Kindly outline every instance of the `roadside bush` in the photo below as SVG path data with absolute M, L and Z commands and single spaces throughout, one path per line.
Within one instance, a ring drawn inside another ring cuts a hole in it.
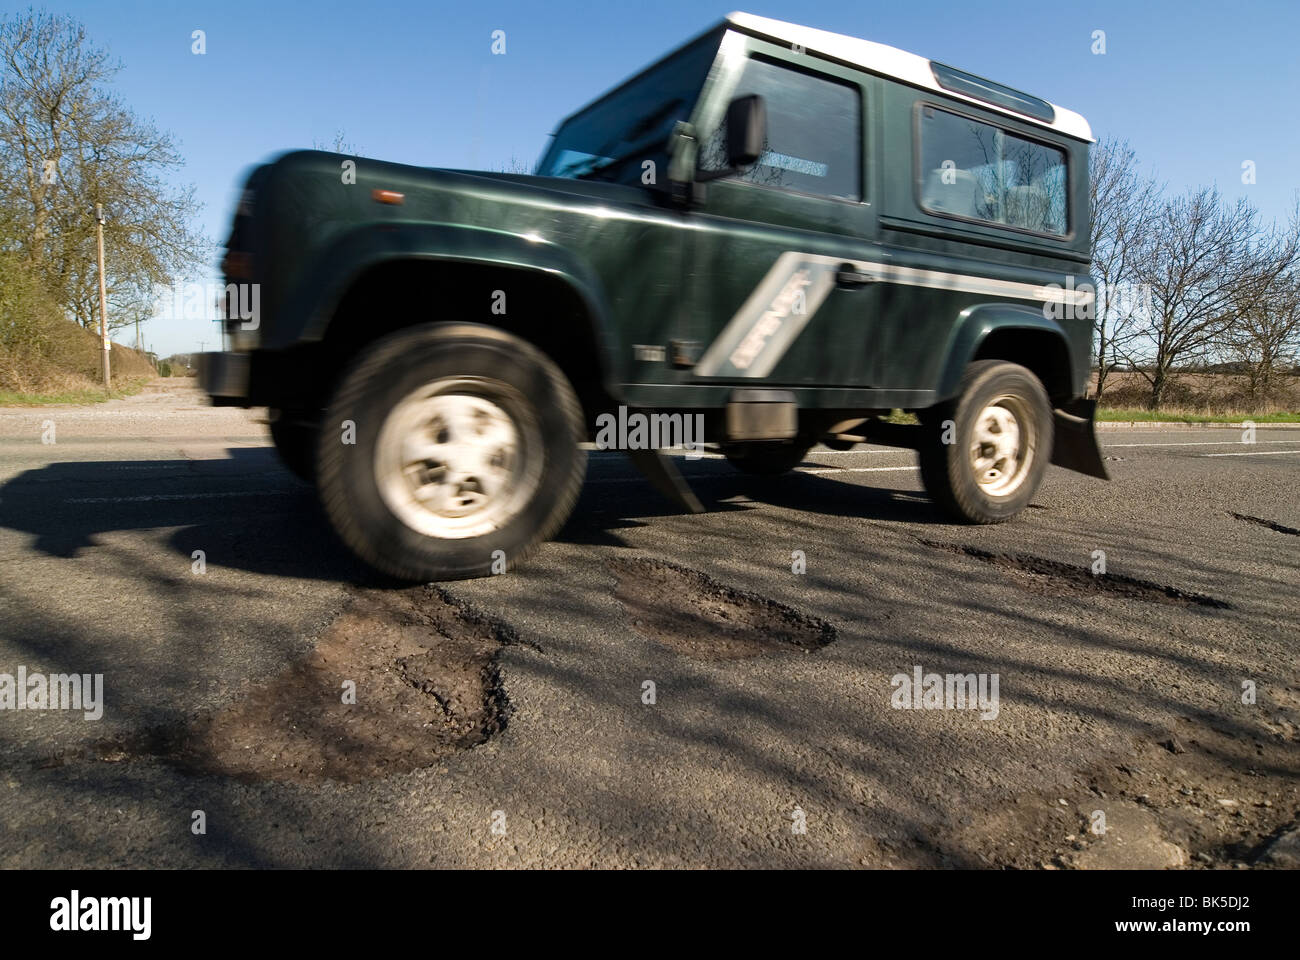
M 61 320 L 58 308 L 51 297 L 47 296 L 16 252 L 0 252 L 0 389 L 23 391 L 29 390 L 42 380 L 51 334 Z
M 98 335 L 64 318 L 55 302 L 40 287 L 19 257 L 11 252 L 0 252 L 0 391 L 33 394 L 63 393 L 95 388 L 101 381 L 101 347 Z M 147 357 L 137 351 L 115 344 L 111 354 L 112 374 L 116 382 L 153 377 L 156 372 Z

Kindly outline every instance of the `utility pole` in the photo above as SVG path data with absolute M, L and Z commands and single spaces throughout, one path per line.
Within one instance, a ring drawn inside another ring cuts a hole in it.
M 110 390 L 111 385 L 110 376 L 110 343 L 107 332 L 106 287 L 104 259 L 103 228 L 105 221 L 102 204 L 96 204 L 95 210 L 97 226 L 98 264 L 100 303 L 100 330 L 102 342 L 102 365 L 103 379 L 106 392 Z

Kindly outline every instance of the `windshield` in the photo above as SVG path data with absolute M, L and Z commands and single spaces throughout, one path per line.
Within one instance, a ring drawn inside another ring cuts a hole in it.
M 563 123 L 538 166 L 538 175 L 638 184 L 647 170 L 655 170 L 655 183 L 667 166 L 669 137 L 678 121 L 688 120 L 717 51 L 720 38 L 714 32 L 690 44 Z

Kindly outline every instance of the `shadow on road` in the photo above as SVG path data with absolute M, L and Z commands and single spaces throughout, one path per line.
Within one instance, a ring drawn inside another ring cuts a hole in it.
M 331 532 L 311 489 L 283 470 L 271 448 L 230 448 L 226 459 L 55 462 L 21 474 L 0 486 L 0 526 L 35 536 L 34 548 L 51 557 L 72 558 L 107 532 L 176 527 L 170 543 L 178 553 L 188 557 L 196 548 L 223 558 L 222 563 L 245 572 L 382 586 L 388 582 L 356 562 Z M 924 524 L 948 522 L 923 495 L 837 482 L 832 474 L 760 478 L 741 475 L 721 461 L 709 460 L 692 466 L 691 478 L 709 514 L 748 510 L 763 503 L 827 516 Z M 619 476 L 608 476 L 609 460 L 589 464 L 588 482 L 570 519 L 556 539 L 567 544 L 626 547 L 616 531 L 637 528 L 657 518 L 681 515 L 682 511 L 626 467 Z
M 366 581 L 373 579 L 332 536 L 309 488 L 281 469 L 271 449 L 231 448 L 228 459 L 190 460 L 56 462 L 24 473 L 0 486 L 0 526 L 35 536 L 34 549 L 52 557 L 74 558 L 104 533 L 175 527 L 169 541 L 176 552 L 188 558 L 195 549 L 245 572 L 329 580 Z

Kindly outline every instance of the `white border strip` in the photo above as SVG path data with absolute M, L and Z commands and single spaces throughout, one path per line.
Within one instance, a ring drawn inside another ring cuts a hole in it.
M 1088 121 L 1078 113 L 1052 104 L 1056 117 L 1054 122 L 1048 122 L 972 97 L 940 87 L 932 73 L 929 59 L 891 46 L 850 36 L 741 12 L 733 12 L 726 18 L 729 23 L 793 47 L 798 46 L 819 51 L 835 58 L 884 75 L 1010 116 L 1027 123 L 1053 130 L 1090 142 L 1094 140 Z

